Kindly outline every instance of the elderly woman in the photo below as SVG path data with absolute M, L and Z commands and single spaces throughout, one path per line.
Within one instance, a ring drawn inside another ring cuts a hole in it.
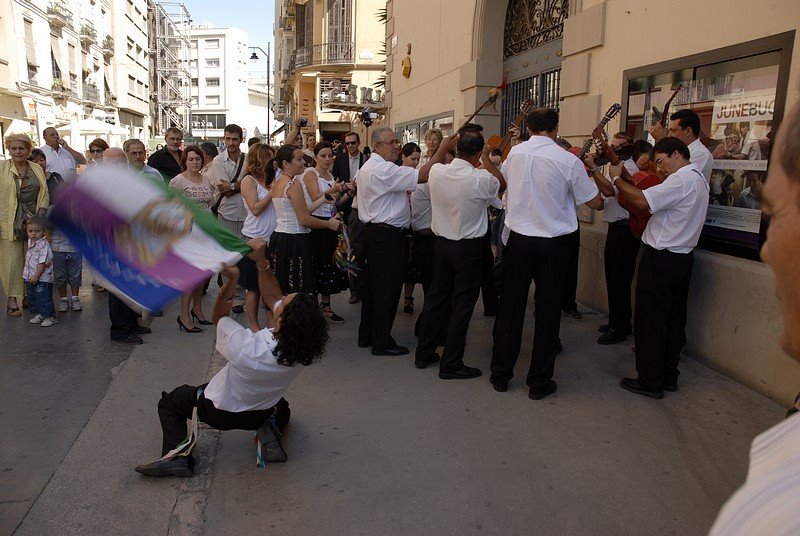
M 94 166 L 103 163 L 103 154 L 105 150 L 109 148 L 108 142 L 100 138 L 96 138 L 88 146 L 89 157 L 87 160 L 87 165 Z
M 179 191 L 187 198 L 196 203 L 203 209 L 210 213 L 214 200 L 213 189 L 208 178 L 203 176 L 201 172 L 204 161 L 204 154 L 200 147 L 193 145 L 188 145 L 181 154 L 181 164 L 182 172 L 171 179 L 169 185 Z M 203 285 L 200 285 L 191 291 L 181 296 L 181 313 L 177 320 L 180 330 L 189 333 L 198 333 L 204 330 L 194 325 L 193 320 L 202 325 L 212 325 L 205 317 L 202 308 L 202 299 Z
M 26 238 L 24 230 L 24 222 L 30 217 L 36 215 L 44 216 L 49 205 L 49 197 L 43 169 L 38 164 L 27 161 L 33 148 L 31 140 L 26 134 L 11 134 L 3 139 L 12 159 L 0 162 L 0 282 L 7 296 L 7 314 L 12 317 L 22 317 L 18 301 L 24 294 L 22 275 L 24 260 Z

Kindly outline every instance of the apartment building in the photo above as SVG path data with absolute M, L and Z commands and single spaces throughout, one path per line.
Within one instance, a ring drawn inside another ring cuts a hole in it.
M 147 118 L 141 107 L 120 93 L 121 78 L 134 73 L 129 93 L 147 103 L 146 67 L 140 67 L 138 72 L 130 62 L 143 61 L 146 66 L 146 24 L 146 0 L 126 0 L 128 7 L 119 0 L 54 0 L 35 2 L 20 0 L 4 0 L 0 43 L 0 128 L 3 132 L 20 131 L 30 133 L 36 143 L 41 143 L 41 132 L 48 127 L 56 127 L 75 149 L 83 150 L 93 138 L 100 136 L 115 144 L 130 135 L 147 136 Z M 114 40 L 114 35 L 126 35 L 134 41 L 131 55 L 121 59 L 125 45 Z M 126 116 L 127 111 L 139 115 L 135 118 Z M 138 125 L 139 129 L 123 128 L 123 124 L 129 127 Z
M 246 33 L 236 28 L 217 28 L 204 25 L 194 25 L 189 32 L 190 46 L 191 104 L 191 137 L 220 142 L 223 137 L 223 127 L 229 123 L 237 123 L 243 127 L 249 113 L 248 78 L 248 62 L 249 56 Z M 247 132 L 244 136 L 250 136 L 252 132 Z
M 381 17 L 386 4 L 384 0 L 277 0 L 275 33 L 276 53 L 274 65 L 276 94 L 274 111 L 277 120 L 289 123 L 301 117 L 308 119 L 306 131 L 318 140 L 342 139 L 346 131 L 355 130 L 363 135 L 367 132 L 358 118 L 366 106 L 380 115 L 375 126 L 381 123 L 385 110 L 383 103 L 381 81 L 385 65 L 385 18 Z

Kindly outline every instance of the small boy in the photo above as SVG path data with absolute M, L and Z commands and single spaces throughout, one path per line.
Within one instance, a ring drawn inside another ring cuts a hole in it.
M 23 271 L 23 279 L 26 283 L 30 312 L 36 315 L 30 319 L 30 324 L 39 324 L 43 327 L 49 327 L 57 323 L 52 293 L 53 289 L 53 280 L 52 253 L 48 242 L 44 235 L 45 223 L 41 217 L 33 217 L 27 222 L 26 231 L 28 238 L 28 244 Z

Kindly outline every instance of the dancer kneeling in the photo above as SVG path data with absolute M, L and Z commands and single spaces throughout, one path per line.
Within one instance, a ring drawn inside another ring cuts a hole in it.
M 217 327 L 217 349 L 229 362 L 206 385 L 196 386 L 184 385 L 164 394 L 157 405 L 163 433 L 162 458 L 150 464 L 137 466 L 136 471 L 147 476 L 192 476 L 194 466 L 191 450 L 196 439 L 196 422 L 200 421 L 217 430 L 257 430 L 258 462 L 285 462 L 287 457 L 280 440 L 281 432 L 289 420 L 290 410 L 283 394 L 302 369 L 296 365 L 309 365 L 324 354 L 328 338 L 326 322 L 313 294 L 289 294 L 281 299 L 280 287 L 271 270 L 265 256 L 266 244 L 262 239 L 254 238 L 247 243 L 254 250 L 249 256 L 257 263 L 260 293 L 267 303 L 274 303 L 275 327 L 254 333 L 229 317 L 238 278 L 236 267 L 227 267 L 224 273 L 228 278 L 214 303 L 213 320 Z M 187 423 L 190 419 L 189 434 L 187 439 Z

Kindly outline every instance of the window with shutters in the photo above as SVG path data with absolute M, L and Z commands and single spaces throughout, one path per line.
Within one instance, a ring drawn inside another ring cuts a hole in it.
M 28 71 L 28 79 L 31 84 L 38 85 L 36 78 L 38 74 L 38 64 L 36 57 L 33 34 L 33 25 L 32 21 L 24 20 L 26 56 Z

